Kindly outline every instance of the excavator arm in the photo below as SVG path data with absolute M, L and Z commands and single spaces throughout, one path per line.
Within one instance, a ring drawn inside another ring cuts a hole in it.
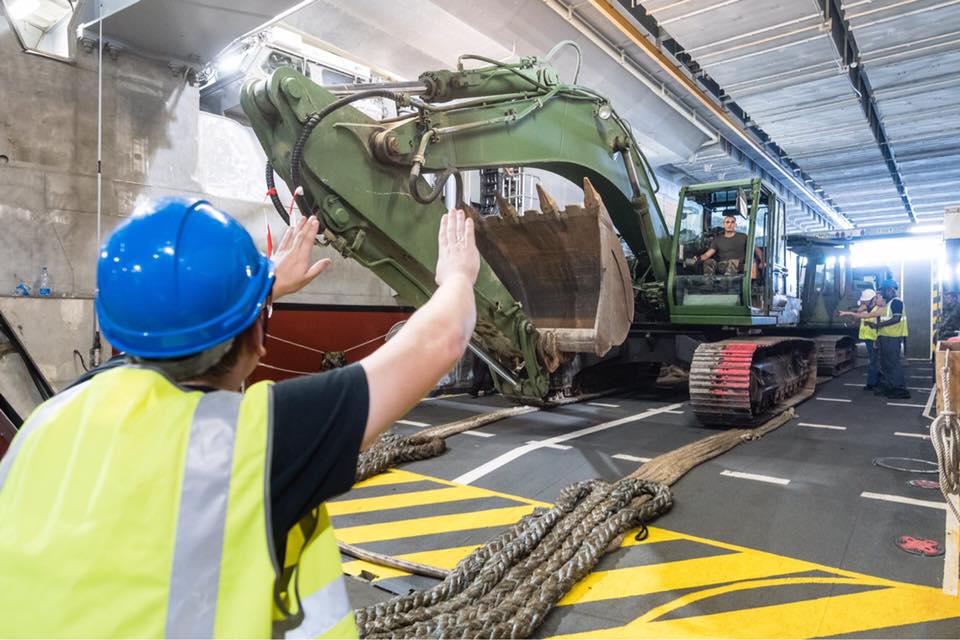
M 413 306 L 423 305 L 433 292 L 439 220 L 445 210 L 440 194 L 444 185 L 457 188 L 458 200 L 478 224 L 478 243 L 484 260 L 475 288 L 478 318 L 473 347 L 490 364 L 502 392 L 524 402 L 543 402 L 564 389 L 562 370 L 584 366 L 581 354 L 594 361 L 624 342 L 634 314 L 634 289 L 644 283 L 633 281 L 620 245 L 620 236 L 635 256 L 634 271 L 655 287 L 666 282 L 670 240 L 642 154 L 627 127 L 603 96 L 579 86 L 562 84 L 553 69 L 531 57 L 511 66 L 495 62 L 485 68 L 427 72 L 414 84 L 324 88 L 290 68 L 277 69 L 267 80 L 249 81 L 242 92 L 242 105 L 272 166 L 298 196 L 299 205 L 320 218 L 326 243 L 373 271 Z M 500 198 L 500 215 L 482 217 L 463 201 L 461 171 L 504 166 L 541 168 L 584 186 L 584 205 L 560 208 L 546 192 L 539 190 L 541 212 L 518 212 Z M 388 98 L 406 114 L 376 121 L 349 105 L 369 97 Z

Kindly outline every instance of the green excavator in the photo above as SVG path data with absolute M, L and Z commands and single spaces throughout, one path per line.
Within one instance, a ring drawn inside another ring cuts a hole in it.
M 268 78 L 247 81 L 240 103 L 267 155 L 267 183 L 273 187 L 276 173 L 288 184 L 301 211 L 317 214 L 325 243 L 371 270 L 414 307 L 426 302 L 435 288 L 436 235 L 444 207 L 443 189 L 456 190 L 456 202 L 476 220 L 478 245 L 484 261 L 475 287 L 478 319 L 470 349 L 491 367 L 499 392 L 521 403 L 548 404 L 564 397 L 652 383 L 664 362 L 689 367 L 691 407 L 702 422 L 729 425 L 752 424 L 812 394 L 817 376 L 817 351 L 848 338 L 842 335 L 810 339 L 804 335 L 800 301 L 786 294 L 785 206 L 773 190 L 759 179 L 684 187 L 672 233 L 667 227 L 656 198 L 657 180 L 628 126 L 604 96 L 582 85 L 565 83 L 551 66 L 532 56 L 511 64 L 465 54 L 455 70 L 426 71 L 414 82 L 321 87 L 293 69 L 279 68 Z M 461 171 L 527 167 L 545 170 L 583 186 L 583 203 L 562 207 L 538 185 L 540 211 L 520 211 L 498 196 L 496 215 L 481 215 L 464 200 Z M 707 274 L 697 259 L 722 230 L 723 215 L 732 215 L 747 240 L 739 271 Z M 376 120 L 350 105 L 369 98 L 394 102 L 399 115 Z M 273 194 L 279 214 L 286 217 L 284 204 Z M 468 60 L 485 66 L 465 69 Z

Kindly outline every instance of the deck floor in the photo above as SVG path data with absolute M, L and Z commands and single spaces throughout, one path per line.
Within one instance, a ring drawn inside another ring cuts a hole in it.
M 649 539 L 637 544 L 630 535 L 622 548 L 608 556 L 564 598 L 537 632 L 537 637 L 797 637 L 960 638 L 960 599 L 941 594 L 943 560 L 906 554 L 894 545 L 900 535 L 943 541 L 945 512 L 940 491 L 910 486 L 912 478 L 936 479 L 936 475 L 894 471 L 873 464 L 877 457 L 905 457 L 936 462 L 922 408 L 934 380 L 930 363 L 911 363 L 906 372 L 914 399 L 889 401 L 862 390 L 866 372 L 863 366 L 819 386 L 815 397 L 797 406 L 798 418 L 758 441 L 746 443 L 698 467 L 674 485 L 674 508 L 655 522 Z M 647 393 L 608 396 L 589 403 L 566 406 L 507 419 L 449 439 L 444 456 L 407 465 L 367 481 L 328 505 L 339 539 L 362 547 L 447 568 L 540 504 L 551 503 L 563 487 L 586 478 L 619 479 L 646 460 L 716 432 L 696 424 L 682 391 L 661 389 Z M 367 579 L 350 583 L 355 607 L 437 583 L 433 580 L 344 558 L 344 572 Z M 457 396 L 422 401 L 404 420 L 433 426 L 509 405 L 503 398 Z M 399 430 L 414 432 L 424 427 L 399 423 Z

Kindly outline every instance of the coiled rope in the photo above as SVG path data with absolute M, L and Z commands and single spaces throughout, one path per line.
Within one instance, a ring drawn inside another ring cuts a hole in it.
M 944 352 L 944 365 L 941 370 L 942 378 L 943 410 L 930 425 L 930 437 L 938 459 L 939 481 L 940 489 L 955 518 L 960 522 L 960 516 L 950 497 L 960 494 L 960 422 L 953 408 L 951 393 L 951 380 L 949 362 L 951 352 Z
M 439 584 L 431 588 L 356 611 L 356 619 L 361 638 L 528 638 L 573 585 L 586 576 L 606 553 L 620 546 L 627 531 L 644 526 L 672 507 L 672 496 L 668 487 L 695 466 L 746 441 L 754 440 L 796 417 L 791 409 L 755 429 L 737 429 L 715 434 L 651 460 L 615 484 L 591 479 L 565 487 L 553 508 L 539 508 L 511 528 L 462 560 Z

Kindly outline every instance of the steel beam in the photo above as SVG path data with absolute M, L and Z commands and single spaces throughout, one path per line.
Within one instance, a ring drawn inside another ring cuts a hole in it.
M 857 95 L 863 111 L 908 216 L 912 222 L 917 222 L 911 201 L 902 177 L 898 163 L 877 108 L 876 99 L 862 62 L 857 44 L 849 24 L 846 20 L 840 0 L 816 0 L 825 18 L 830 26 L 832 40 L 846 69 L 854 91 Z
M 705 108 L 723 124 L 724 140 L 744 156 L 758 154 L 771 171 L 767 174 L 796 196 L 830 227 L 847 228 L 853 226 L 841 210 L 829 197 L 825 197 L 814 179 L 793 161 L 790 157 L 724 90 L 669 34 L 661 29 L 656 19 L 636 0 L 589 0 L 590 4 L 624 33 Z M 613 6 L 617 4 L 651 35 L 656 42 L 651 42 Z M 747 164 L 748 168 L 755 170 L 751 164 Z

